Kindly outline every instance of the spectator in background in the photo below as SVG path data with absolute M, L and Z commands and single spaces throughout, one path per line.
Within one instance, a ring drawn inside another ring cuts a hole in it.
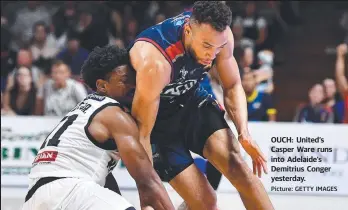
M 332 112 L 328 111 L 322 103 L 324 99 L 325 95 L 324 94 L 324 89 L 322 85 L 320 84 L 315 84 L 309 91 L 309 103 L 304 105 L 300 105 L 296 112 L 296 114 L 294 120 L 296 122 L 305 122 L 320 123 L 324 123 L 333 122 L 333 116 Z
M 18 69 L 15 75 L 15 80 L 14 85 L 11 89 L 6 91 L 4 94 L 3 108 L 1 111 L 1 115 L 34 115 L 35 107 L 36 94 L 37 90 L 33 82 L 30 70 L 26 67 L 22 67 Z
M 7 23 L 8 22 L 2 20 L 1 25 L 1 94 L 5 89 L 6 85 L 6 81 L 9 73 L 15 68 L 16 62 L 15 63 L 16 57 L 16 52 L 11 50 L 10 47 L 11 38 L 11 34 L 8 28 Z
M 347 53 L 347 44 L 340 44 L 337 48 L 337 55 L 335 71 L 336 78 L 338 89 L 344 100 L 344 118 L 343 122 L 346 123 L 348 123 L 348 84 L 347 79 L 345 75 L 345 57 Z
M 70 29 L 75 28 L 76 24 L 77 14 L 76 8 L 77 2 L 73 1 L 65 1 L 63 4 L 56 12 L 52 17 L 52 20 L 54 28 L 54 34 L 58 42 L 59 48 L 61 50 L 64 46 L 65 48 L 66 38 L 66 32 Z
M 115 10 L 114 9 L 111 13 L 110 18 L 111 19 L 110 24 L 109 31 L 110 35 L 109 40 L 112 40 L 109 42 L 113 43 L 115 39 L 124 39 L 124 26 L 122 17 L 119 11 Z
M 181 1 L 160 1 L 160 11 L 163 11 L 164 15 L 165 13 L 167 17 L 173 17 L 177 15 L 178 15 L 183 12 L 185 8 L 183 6 L 181 3 Z
M 123 40 L 119 39 L 115 39 L 114 42 L 114 44 L 120 48 L 125 48 L 125 44 L 124 44 Z
M 264 92 L 270 94 L 272 93 L 274 89 L 273 78 L 273 61 L 274 57 L 273 52 L 272 52 L 268 50 L 263 50 L 258 53 L 258 59 L 260 67 L 256 70 L 254 71 L 258 85 L 257 86 L 257 90 L 260 92 Z
M 12 27 L 12 33 L 14 36 L 15 42 L 13 48 L 18 49 L 27 45 L 32 37 L 32 30 L 35 23 L 39 21 L 44 21 L 48 27 L 49 26 L 51 25 L 51 17 L 48 10 L 43 6 L 42 7 L 42 2 L 38 1 L 27 1 L 27 7 L 24 8 L 18 11 L 16 15 L 16 19 L 15 22 Z
M 37 99 L 37 107 L 36 112 L 38 115 L 55 116 L 63 116 L 66 114 L 88 95 L 87 94 L 86 90 L 82 84 L 70 78 L 71 73 L 70 69 L 68 65 L 61 61 L 56 61 L 52 66 L 52 73 L 51 77 L 38 92 Z
M 253 41 L 255 46 L 255 51 L 257 52 L 262 49 L 265 39 L 266 41 L 267 35 L 267 23 L 265 19 L 257 14 L 256 11 L 256 3 L 253 1 L 249 1 L 246 3 L 245 12 L 241 16 L 237 16 L 233 24 L 233 27 L 240 27 L 243 32 L 243 37 Z
M 78 21 L 77 30 L 80 34 L 79 35 L 81 47 L 84 48 L 90 52 L 91 51 L 97 46 L 102 47 L 108 44 L 109 44 L 109 39 L 108 30 L 105 24 L 102 24 L 98 22 L 96 18 L 94 18 L 92 12 L 93 8 L 89 8 L 88 5 L 84 5 L 81 9 L 81 13 L 80 13 Z
M 251 47 L 249 48 L 253 49 L 255 48 L 254 43 L 254 41 L 243 37 L 243 28 L 237 25 L 234 25 L 232 28 L 233 35 L 234 37 L 234 41 L 235 47 L 246 48 Z
M 80 41 L 78 35 L 78 33 L 71 30 L 67 34 L 68 40 L 67 47 L 60 52 L 57 56 L 57 60 L 61 60 L 69 66 L 71 70 L 72 78 L 77 79 L 81 78 L 80 77 L 80 71 L 83 64 L 86 59 L 87 59 L 89 52 L 85 49 L 80 46 Z
M 22 48 L 17 54 L 16 65 L 17 67 L 11 71 L 11 72 L 8 76 L 6 84 L 6 89 L 8 90 L 12 88 L 14 84 L 14 76 L 17 72 L 19 67 L 27 67 L 31 72 L 32 78 L 35 85 L 37 89 L 38 89 L 42 86 L 46 79 L 46 77 L 42 70 L 37 67 L 38 66 L 33 65 L 32 55 L 30 50 Z
M 323 85 L 325 90 L 325 100 L 324 100 L 326 108 L 331 112 L 333 113 L 334 119 L 334 123 L 342 123 L 344 114 L 344 105 L 343 101 L 337 101 L 336 98 L 337 89 L 336 88 L 336 84 L 334 80 L 328 78 L 323 81 Z
M 157 13 L 155 17 L 155 24 L 157 24 L 163 22 L 166 18 L 166 16 L 162 13 Z
M 125 37 L 124 41 L 127 47 L 134 39 L 135 39 L 138 34 L 138 23 L 136 19 L 130 19 L 126 27 Z
M 30 49 L 32 54 L 33 59 L 33 63 L 41 69 L 48 75 L 50 70 L 51 64 L 54 57 L 55 59 L 56 53 L 57 55 L 58 47 L 57 42 L 53 35 L 49 32 L 49 29 L 46 25 L 44 21 L 39 21 L 34 24 L 33 29 L 33 35 Z
M 271 96 L 269 94 L 261 92 L 258 92 L 256 88 L 257 84 L 256 77 L 254 73 L 252 72 L 247 72 L 242 75 L 242 84 L 247 97 L 248 120 L 251 121 L 276 121 L 276 110 L 273 104 Z
M 246 47 L 248 48 L 241 49 L 241 55 L 239 59 L 239 65 L 241 73 L 241 74 L 246 73 L 252 71 L 253 67 L 254 59 L 254 52 L 252 48 L 250 47 Z

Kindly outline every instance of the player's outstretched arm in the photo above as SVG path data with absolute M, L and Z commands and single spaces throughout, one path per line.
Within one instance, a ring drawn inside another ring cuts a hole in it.
M 335 72 L 337 83 L 338 88 L 343 97 L 348 90 L 348 84 L 347 80 L 345 76 L 345 56 L 347 53 L 347 44 L 340 44 L 337 48 L 337 57 L 336 61 Z
M 153 168 L 151 163 L 144 149 L 138 140 L 139 134 L 138 129 L 135 122 L 131 116 L 123 111 L 118 107 L 107 107 L 102 112 L 104 117 L 100 116 L 98 118 L 101 122 L 102 126 L 106 128 L 106 130 L 99 128 L 100 132 L 107 131 L 110 137 L 115 139 L 121 158 L 130 174 L 136 182 L 139 193 L 141 205 L 142 209 L 150 207 L 160 210 L 169 210 L 174 209 L 174 207 L 170 200 L 169 196 L 159 177 Z
M 139 140 L 144 147 L 151 161 L 152 161 L 152 152 L 150 142 L 150 138 L 151 132 L 154 126 L 158 111 L 160 99 L 160 94 L 163 89 L 170 81 L 171 67 L 169 63 L 154 45 L 143 41 L 137 41 L 130 51 L 130 57 L 131 63 L 136 72 L 136 88 L 132 106 L 132 115 L 136 120 L 139 127 Z
M 224 102 L 226 110 L 236 127 L 239 134 L 238 139 L 241 144 L 245 150 L 251 157 L 253 161 L 253 168 L 254 174 L 258 174 L 261 178 L 261 167 L 265 173 L 267 173 L 266 158 L 256 143 L 251 137 L 248 130 L 248 120 L 247 105 L 245 93 L 241 83 L 238 66 L 236 61 L 233 55 L 234 44 L 234 40 L 233 35 L 229 28 L 229 37 L 227 43 L 218 55 L 216 59 L 216 68 L 218 73 L 220 77 L 223 88 L 224 94 Z

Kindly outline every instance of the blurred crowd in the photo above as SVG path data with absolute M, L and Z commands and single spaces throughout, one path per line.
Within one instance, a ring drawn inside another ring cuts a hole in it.
M 308 93 L 308 102 L 301 104 L 297 107 L 296 114 L 294 118 L 294 122 L 303 122 L 326 123 L 348 123 L 346 119 L 348 115 L 346 112 L 348 111 L 348 87 L 347 80 L 345 76 L 345 65 L 346 61 L 345 58 L 347 54 L 347 43 L 343 43 L 337 46 L 335 70 L 336 80 L 329 78 L 324 79 L 322 83 L 314 84 L 310 89 Z
M 114 45 L 125 47 L 134 40 L 137 34 L 148 27 L 191 8 L 194 1 L 97 1 L 79 2 L 75 1 L 53 2 L 35 1 L 19 2 L 1 1 L 1 93 L 2 115 L 38 115 L 63 116 L 90 92 L 80 80 L 80 68 L 90 52 L 96 46 Z M 235 56 L 239 65 L 241 75 L 248 101 L 249 121 L 276 121 L 276 110 L 272 102 L 274 88 L 273 77 L 273 67 L 277 57 L 274 50 L 282 37 L 287 31 L 289 25 L 301 24 L 301 19 L 298 13 L 298 2 L 276 1 L 253 2 L 225 1 L 231 8 L 233 15 L 233 22 L 231 26 L 235 40 Z M 327 78 L 322 84 L 317 84 L 309 92 L 309 104 L 321 104 L 328 113 L 324 117 L 320 117 L 320 122 L 340 122 L 341 98 L 337 97 L 335 81 Z M 316 121 L 307 119 L 310 114 L 306 105 L 301 105 L 295 117 L 297 122 L 310 121 Z

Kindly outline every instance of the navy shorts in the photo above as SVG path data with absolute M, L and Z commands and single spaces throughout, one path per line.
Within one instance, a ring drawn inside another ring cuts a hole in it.
M 151 135 L 151 139 L 153 146 L 153 153 L 154 167 L 162 180 L 168 182 L 193 163 L 193 159 L 191 156 L 190 151 L 200 155 L 203 157 L 203 150 L 207 140 L 215 131 L 229 127 L 224 118 L 224 112 L 215 99 L 199 92 L 181 101 L 177 100 L 172 103 L 166 101 L 164 102 L 161 101 L 159 110 L 154 128 Z

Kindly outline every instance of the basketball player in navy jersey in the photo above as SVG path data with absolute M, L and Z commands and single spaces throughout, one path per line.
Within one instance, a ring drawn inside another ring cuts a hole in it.
M 193 163 L 190 151 L 199 154 L 207 159 L 232 183 L 239 193 L 246 209 L 270 210 L 274 209 L 268 196 L 260 180 L 254 174 L 261 176 L 262 170 L 267 174 L 266 158 L 250 135 L 248 128 L 246 98 L 241 82 L 237 63 L 233 55 L 234 45 L 234 38 L 230 27 L 232 16 L 231 9 L 220 1 L 196 1 L 192 10 L 168 19 L 141 32 L 129 47 L 130 59 L 132 65 L 136 71 L 136 88 L 131 111 L 139 127 L 140 141 L 152 161 L 152 154 L 151 143 L 156 144 L 154 166 L 163 181 L 168 181 L 186 202 L 190 209 L 216 209 L 216 194 L 204 176 Z M 204 75 L 214 63 L 216 67 L 223 86 L 225 109 L 236 126 L 238 133 L 237 139 L 233 134 L 224 118 L 224 112 L 212 98 L 199 84 Z M 241 155 L 239 143 L 252 158 L 254 175 Z

